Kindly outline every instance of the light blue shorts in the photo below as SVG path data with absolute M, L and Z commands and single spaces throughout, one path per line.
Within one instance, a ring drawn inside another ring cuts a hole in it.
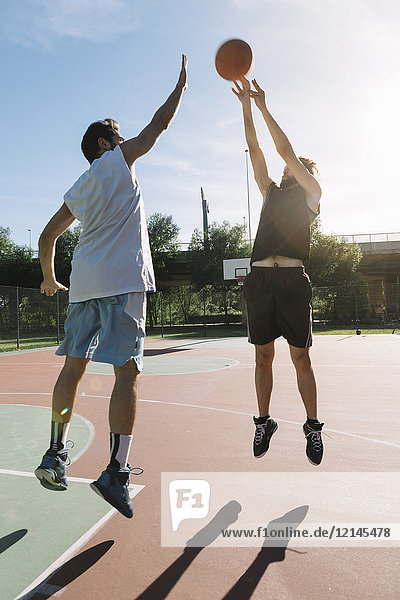
M 130 293 L 69 304 L 65 326 L 65 338 L 57 350 L 55 355 L 65 355 L 78 358 L 88 358 L 96 362 L 108 363 L 117 366 L 121 366 L 131 359 L 135 360 L 138 370 L 141 371 L 143 367 L 143 353 L 145 330 L 146 306 L 146 292 L 132 292 Z

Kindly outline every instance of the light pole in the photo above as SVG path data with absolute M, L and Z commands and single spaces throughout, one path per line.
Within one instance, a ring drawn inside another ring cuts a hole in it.
M 203 188 L 201 186 L 202 211 L 203 217 L 203 233 L 204 247 L 206 248 L 208 245 L 208 233 L 209 235 L 208 226 L 208 219 L 209 207 L 203 191 Z
M 245 149 L 246 169 L 246 173 L 247 193 L 248 215 L 248 223 L 249 235 L 250 247 L 252 242 L 251 237 L 251 227 L 250 210 L 250 206 L 249 185 L 249 180 L 248 159 L 248 153 L 249 153 L 248 149 Z
M 28 229 L 29 235 L 29 242 L 30 254 L 32 251 L 32 242 L 31 229 Z

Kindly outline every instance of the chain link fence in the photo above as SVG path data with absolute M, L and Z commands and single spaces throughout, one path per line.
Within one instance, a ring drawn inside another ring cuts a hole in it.
M 148 294 L 147 330 L 150 335 L 161 335 L 186 332 L 195 332 L 200 336 L 211 336 L 222 327 L 231 330 L 225 334 L 235 333 L 246 336 L 246 314 L 241 285 L 208 286 L 201 290 L 188 286 L 165 288 L 155 293 Z M 350 328 L 377 328 L 393 330 L 400 328 L 400 285 L 379 282 L 352 286 L 321 287 L 313 289 L 313 322 L 315 331 Z M 64 336 L 64 325 L 68 303 L 68 294 L 61 292 L 52 297 L 41 295 L 39 290 L 19 287 L 0 286 L 0 349 L 6 350 L 33 346 L 59 344 Z
M 0 286 L 0 342 L 15 342 L 15 347 L 19 349 L 23 341 L 37 339 L 39 343 L 42 337 L 54 339 L 54 343 L 60 343 L 64 335 L 63 325 L 66 317 L 66 311 L 68 304 L 68 295 L 59 293 L 52 297 L 43 296 L 38 289 L 25 288 L 21 287 Z
M 361 285 L 349 286 L 321 287 L 313 289 L 313 326 L 315 330 L 327 328 L 333 329 L 340 328 L 350 328 L 355 326 L 359 328 L 378 328 L 396 329 L 400 327 L 400 286 L 396 283 L 386 283 L 382 281 Z

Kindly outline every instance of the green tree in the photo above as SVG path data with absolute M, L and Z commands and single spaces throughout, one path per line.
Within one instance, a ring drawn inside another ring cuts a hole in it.
M 362 256 L 360 249 L 358 245 L 348 243 L 346 239 L 333 235 L 324 234 L 321 230 L 320 218 L 314 221 L 311 232 L 311 236 L 310 259 L 306 262 L 306 267 L 314 286 L 318 287 L 327 286 L 333 286 L 358 283 L 360 278 L 357 268 L 361 260 Z
M 178 237 L 180 229 L 178 225 L 173 221 L 173 216 L 159 213 L 155 213 L 148 218 L 147 224 L 153 263 L 156 270 L 160 271 L 166 268 L 167 261 L 175 256 L 180 250 L 178 241 Z
M 67 229 L 58 239 L 56 243 L 55 266 L 57 280 L 61 283 L 68 287 L 71 270 L 71 264 L 75 247 L 78 243 L 80 234 L 82 229 L 80 223 L 72 229 Z
M 194 230 L 189 247 L 189 259 L 191 264 L 192 278 L 196 286 L 200 288 L 210 284 L 222 286 L 223 282 L 223 259 L 244 258 L 251 256 L 251 251 L 247 236 L 246 226 L 239 224 L 232 226 L 226 220 L 220 225 L 214 222 L 209 228 L 206 244 L 204 241 L 203 233 L 196 229 Z
M 333 235 L 324 234 L 321 230 L 320 220 L 318 219 L 312 223 L 310 257 L 306 262 L 306 269 L 310 277 L 312 284 L 315 289 L 313 298 L 314 318 L 321 320 L 329 320 L 338 323 L 346 323 L 366 318 L 368 311 L 368 295 L 366 282 L 362 280 L 357 270 L 362 257 L 359 245 L 348 243 L 346 239 Z
M 35 287 L 39 286 L 40 274 L 39 262 L 37 258 L 33 258 L 31 250 L 26 246 L 20 246 L 14 243 L 11 238 L 11 230 L 7 227 L 0 227 L 0 284 L 8 286 Z
M 159 213 L 154 213 L 148 218 L 147 223 L 149 238 L 153 264 L 157 285 L 168 283 L 168 263 L 179 253 L 180 249 L 178 238 L 180 228 L 174 221 L 172 215 L 168 215 Z M 159 305 L 159 301 L 158 297 L 150 294 L 148 298 L 148 315 L 150 328 L 158 321 Z
M 3 257 L 11 255 L 16 245 L 11 239 L 11 231 L 9 227 L 0 226 L 0 261 Z
M 247 226 L 239 224 L 232 226 L 225 220 L 221 225 L 214 222 L 209 228 L 206 240 L 204 240 L 203 234 L 197 229 L 193 232 L 189 248 L 189 260 L 191 265 L 192 281 L 198 289 L 206 289 L 208 295 L 212 294 L 214 299 L 213 303 L 217 312 L 225 315 L 225 323 L 229 322 L 229 313 L 237 312 L 238 294 L 236 288 L 232 290 L 232 285 L 223 280 L 223 259 L 244 258 L 251 256 L 251 249 L 247 237 Z

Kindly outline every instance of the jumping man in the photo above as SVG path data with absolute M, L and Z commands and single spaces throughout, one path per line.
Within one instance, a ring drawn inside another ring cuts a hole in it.
M 273 384 L 274 340 L 281 336 L 285 337 L 289 345 L 290 355 L 296 370 L 298 388 L 305 408 L 307 419 L 303 426 L 303 431 L 306 437 L 306 455 L 313 465 L 319 465 L 323 457 L 322 426 L 317 417 L 317 390 L 309 353 L 312 344 L 311 321 L 311 286 L 302 261 L 309 257 L 310 243 L 310 225 L 319 213 L 321 188 L 314 176 L 317 168 L 312 160 L 297 157 L 288 139 L 271 115 L 266 105 L 265 94 L 256 81 L 252 80 L 255 90 L 251 89 L 249 81 L 243 77 L 233 90 L 242 104 L 245 134 L 255 179 L 263 198 L 263 202 L 258 229 L 251 258 L 251 271 L 244 281 L 244 295 L 247 307 L 249 334 L 249 341 L 255 345 L 255 384 L 260 416 L 253 418 L 256 428 L 253 446 L 254 456 L 258 458 L 264 456 L 269 447 L 270 439 L 279 426 L 269 415 L 270 400 Z M 259 146 L 253 119 L 251 103 L 252 97 L 264 119 L 277 151 L 286 164 L 279 188 L 271 179 L 264 156 Z
M 82 223 L 82 232 L 73 256 L 68 313 L 65 325 L 65 338 L 55 354 L 66 356 L 65 364 L 56 383 L 53 394 L 50 446 L 35 473 L 43 486 L 51 490 L 66 490 L 68 485 L 65 470 L 68 460 L 66 441 L 79 383 L 90 360 L 113 364 L 115 380 L 109 408 L 110 444 L 110 462 L 98 479 L 91 484 L 92 489 L 129 519 L 133 516 L 128 487 L 131 468 L 128 461 L 136 410 L 138 390 L 138 377 L 143 365 L 143 347 L 146 313 L 146 292 L 155 290 L 155 284 L 142 196 L 135 174 L 135 160 L 150 151 L 163 131 L 168 127 L 178 109 L 187 80 L 187 59 L 183 54 L 180 74 L 176 86 L 166 101 L 157 111 L 150 122 L 137 136 L 125 141 L 120 134 L 118 123 L 111 119 L 92 123 L 84 134 L 81 147 L 91 166 L 64 196 L 64 203 L 45 228 L 39 240 L 40 261 L 43 274 L 41 292 L 51 297 L 59 290 L 68 289 L 56 281 L 54 262 L 56 239 L 77 219 Z

